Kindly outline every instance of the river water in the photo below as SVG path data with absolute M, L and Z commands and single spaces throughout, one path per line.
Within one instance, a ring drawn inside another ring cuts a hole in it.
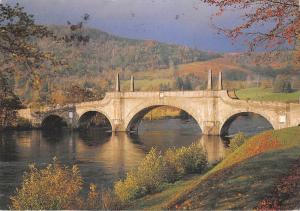
M 224 155 L 225 148 L 228 142 L 217 136 L 201 136 L 201 130 L 193 120 L 170 119 L 166 120 L 142 121 L 139 127 L 139 135 L 129 135 L 125 133 L 106 133 L 96 129 L 91 129 L 85 132 L 58 131 L 54 132 L 45 132 L 37 130 L 31 131 L 9 131 L 0 133 L 0 209 L 6 209 L 9 202 L 9 196 L 14 193 L 15 189 L 21 182 L 24 171 L 28 169 L 29 164 L 34 163 L 40 167 L 45 167 L 55 155 L 62 164 L 70 165 L 77 164 L 84 179 L 85 189 L 87 189 L 89 183 L 94 183 L 101 187 L 102 186 L 111 187 L 114 182 L 125 175 L 125 173 L 134 168 L 144 157 L 151 147 L 156 147 L 162 151 L 170 147 L 174 147 L 187 146 L 194 142 L 200 142 L 207 151 L 209 163 L 215 162 L 222 159 Z M 229 134 L 233 134 L 241 130 L 250 134 L 254 134 L 264 130 L 270 129 L 270 125 L 260 118 L 252 118 L 250 122 L 249 117 L 242 117 L 233 122 L 229 130 Z

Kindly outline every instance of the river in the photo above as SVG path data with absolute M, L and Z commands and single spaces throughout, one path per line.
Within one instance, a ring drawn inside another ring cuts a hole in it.
M 201 135 L 201 130 L 193 120 L 169 119 L 167 120 L 160 120 L 148 121 L 144 120 L 140 123 L 138 135 L 129 135 L 125 133 L 106 133 L 96 129 L 91 129 L 85 132 L 72 131 L 67 131 L 45 132 L 37 130 L 29 131 L 8 131 L 0 133 L 0 209 L 6 209 L 9 202 L 9 196 L 14 193 L 15 189 L 21 183 L 23 173 L 27 169 L 29 164 L 34 163 L 40 167 L 45 167 L 55 155 L 62 164 L 70 165 L 77 164 L 84 179 L 85 189 L 87 189 L 89 183 L 95 183 L 99 187 L 103 186 L 107 187 L 111 187 L 115 181 L 124 176 L 126 172 L 134 168 L 144 157 L 151 147 L 156 147 L 162 151 L 170 147 L 174 147 L 187 146 L 194 142 L 200 142 L 207 151 L 209 163 L 212 163 L 222 159 L 228 142 L 218 136 L 207 136 Z M 233 122 L 229 130 L 229 134 L 234 134 L 240 130 L 246 132 L 250 135 L 271 128 L 262 118 L 252 118 L 251 121 L 246 117 L 242 117 Z

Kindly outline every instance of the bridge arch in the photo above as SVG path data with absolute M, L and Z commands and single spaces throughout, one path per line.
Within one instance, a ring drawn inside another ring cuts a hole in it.
M 42 129 L 48 129 L 46 130 L 52 129 L 56 129 L 66 127 L 68 127 L 68 121 L 63 117 L 57 114 L 51 114 L 47 115 L 42 119 L 41 126 Z
M 229 115 L 225 118 L 223 123 L 221 125 L 220 131 L 220 135 L 223 136 L 228 135 L 228 131 L 232 123 L 239 117 L 243 116 L 256 115 L 264 120 L 264 122 L 270 125 L 270 128 L 274 129 L 275 127 L 273 120 L 268 116 L 259 112 L 245 111 L 240 111 L 242 112 L 237 112 Z
M 140 122 L 147 113 L 153 109 L 161 107 L 165 107 L 176 108 L 185 112 L 191 116 L 197 123 L 201 131 L 202 129 L 202 123 L 199 118 L 196 111 L 192 110 L 190 107 L 186 106 L 179 105 L 175 105 L 171 103 L 160 103 L 156 104 L 152 103 L 154 104 L 142 104 L 132 109 L 128 114 L 125 119 L 125 127 L 126 131 L 135 131 L 137 128 Z
M 111 119 L 108 116 L 105 112 L 96 110 L 88 110 L 84 112 L 79 116 L 77 124 L 78 128 L 82 128 L 81 127 L 85 120 L 86 121 L 90 121 L 93 117 L 97 116 L 96 117 L 102 118 L 103 121 L 94 122 L 93 124 L 97 124 L 104 125 L 105 123 L 109 124 L 110 130 L 112 130 L 113 126 Z

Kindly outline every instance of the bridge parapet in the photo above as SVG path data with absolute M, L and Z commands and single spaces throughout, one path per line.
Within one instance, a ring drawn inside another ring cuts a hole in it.
M 183 97 L 188 97 L 186 98 L 193 97 L 203 98 L 206 97 L 216 97 L 220 96 L 220 92 L 226 92 L 225 90 L 219 91 L 212 91 L 204 90 L 201 90 L 197 91 L 158 91 L 150 92 L 152 91 L 136 92 L 113 92 L 107 93 L 108 98 L 109 97 L 116 98 L 136 98 L 161 97 L 178 97 L 176 98 Z

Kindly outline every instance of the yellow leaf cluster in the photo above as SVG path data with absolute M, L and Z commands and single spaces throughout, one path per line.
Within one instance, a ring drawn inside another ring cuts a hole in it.
M 38 210 L 53 209 L 57 210 L 60 209 L 75 209 L 81 206 L 83 202 L 81 196 L 80 198 L 79 193 L 82 188 L 82 178 L 80 174 L 78 166 L 73 166 L 71 169 L 67 167 L 59 165 L 55 159 L 53 163 L 48 165 L 45 169 L 39 170 L 33 165 L 30 166 L 30 170 L 25 173 L 22 185 L 19 189 L 16 190 L 16 194 L 10 198 L 11 200 L 11 208 L 13 209 L 24 210 L 22 209 L 30 210 L 34 209 Z

